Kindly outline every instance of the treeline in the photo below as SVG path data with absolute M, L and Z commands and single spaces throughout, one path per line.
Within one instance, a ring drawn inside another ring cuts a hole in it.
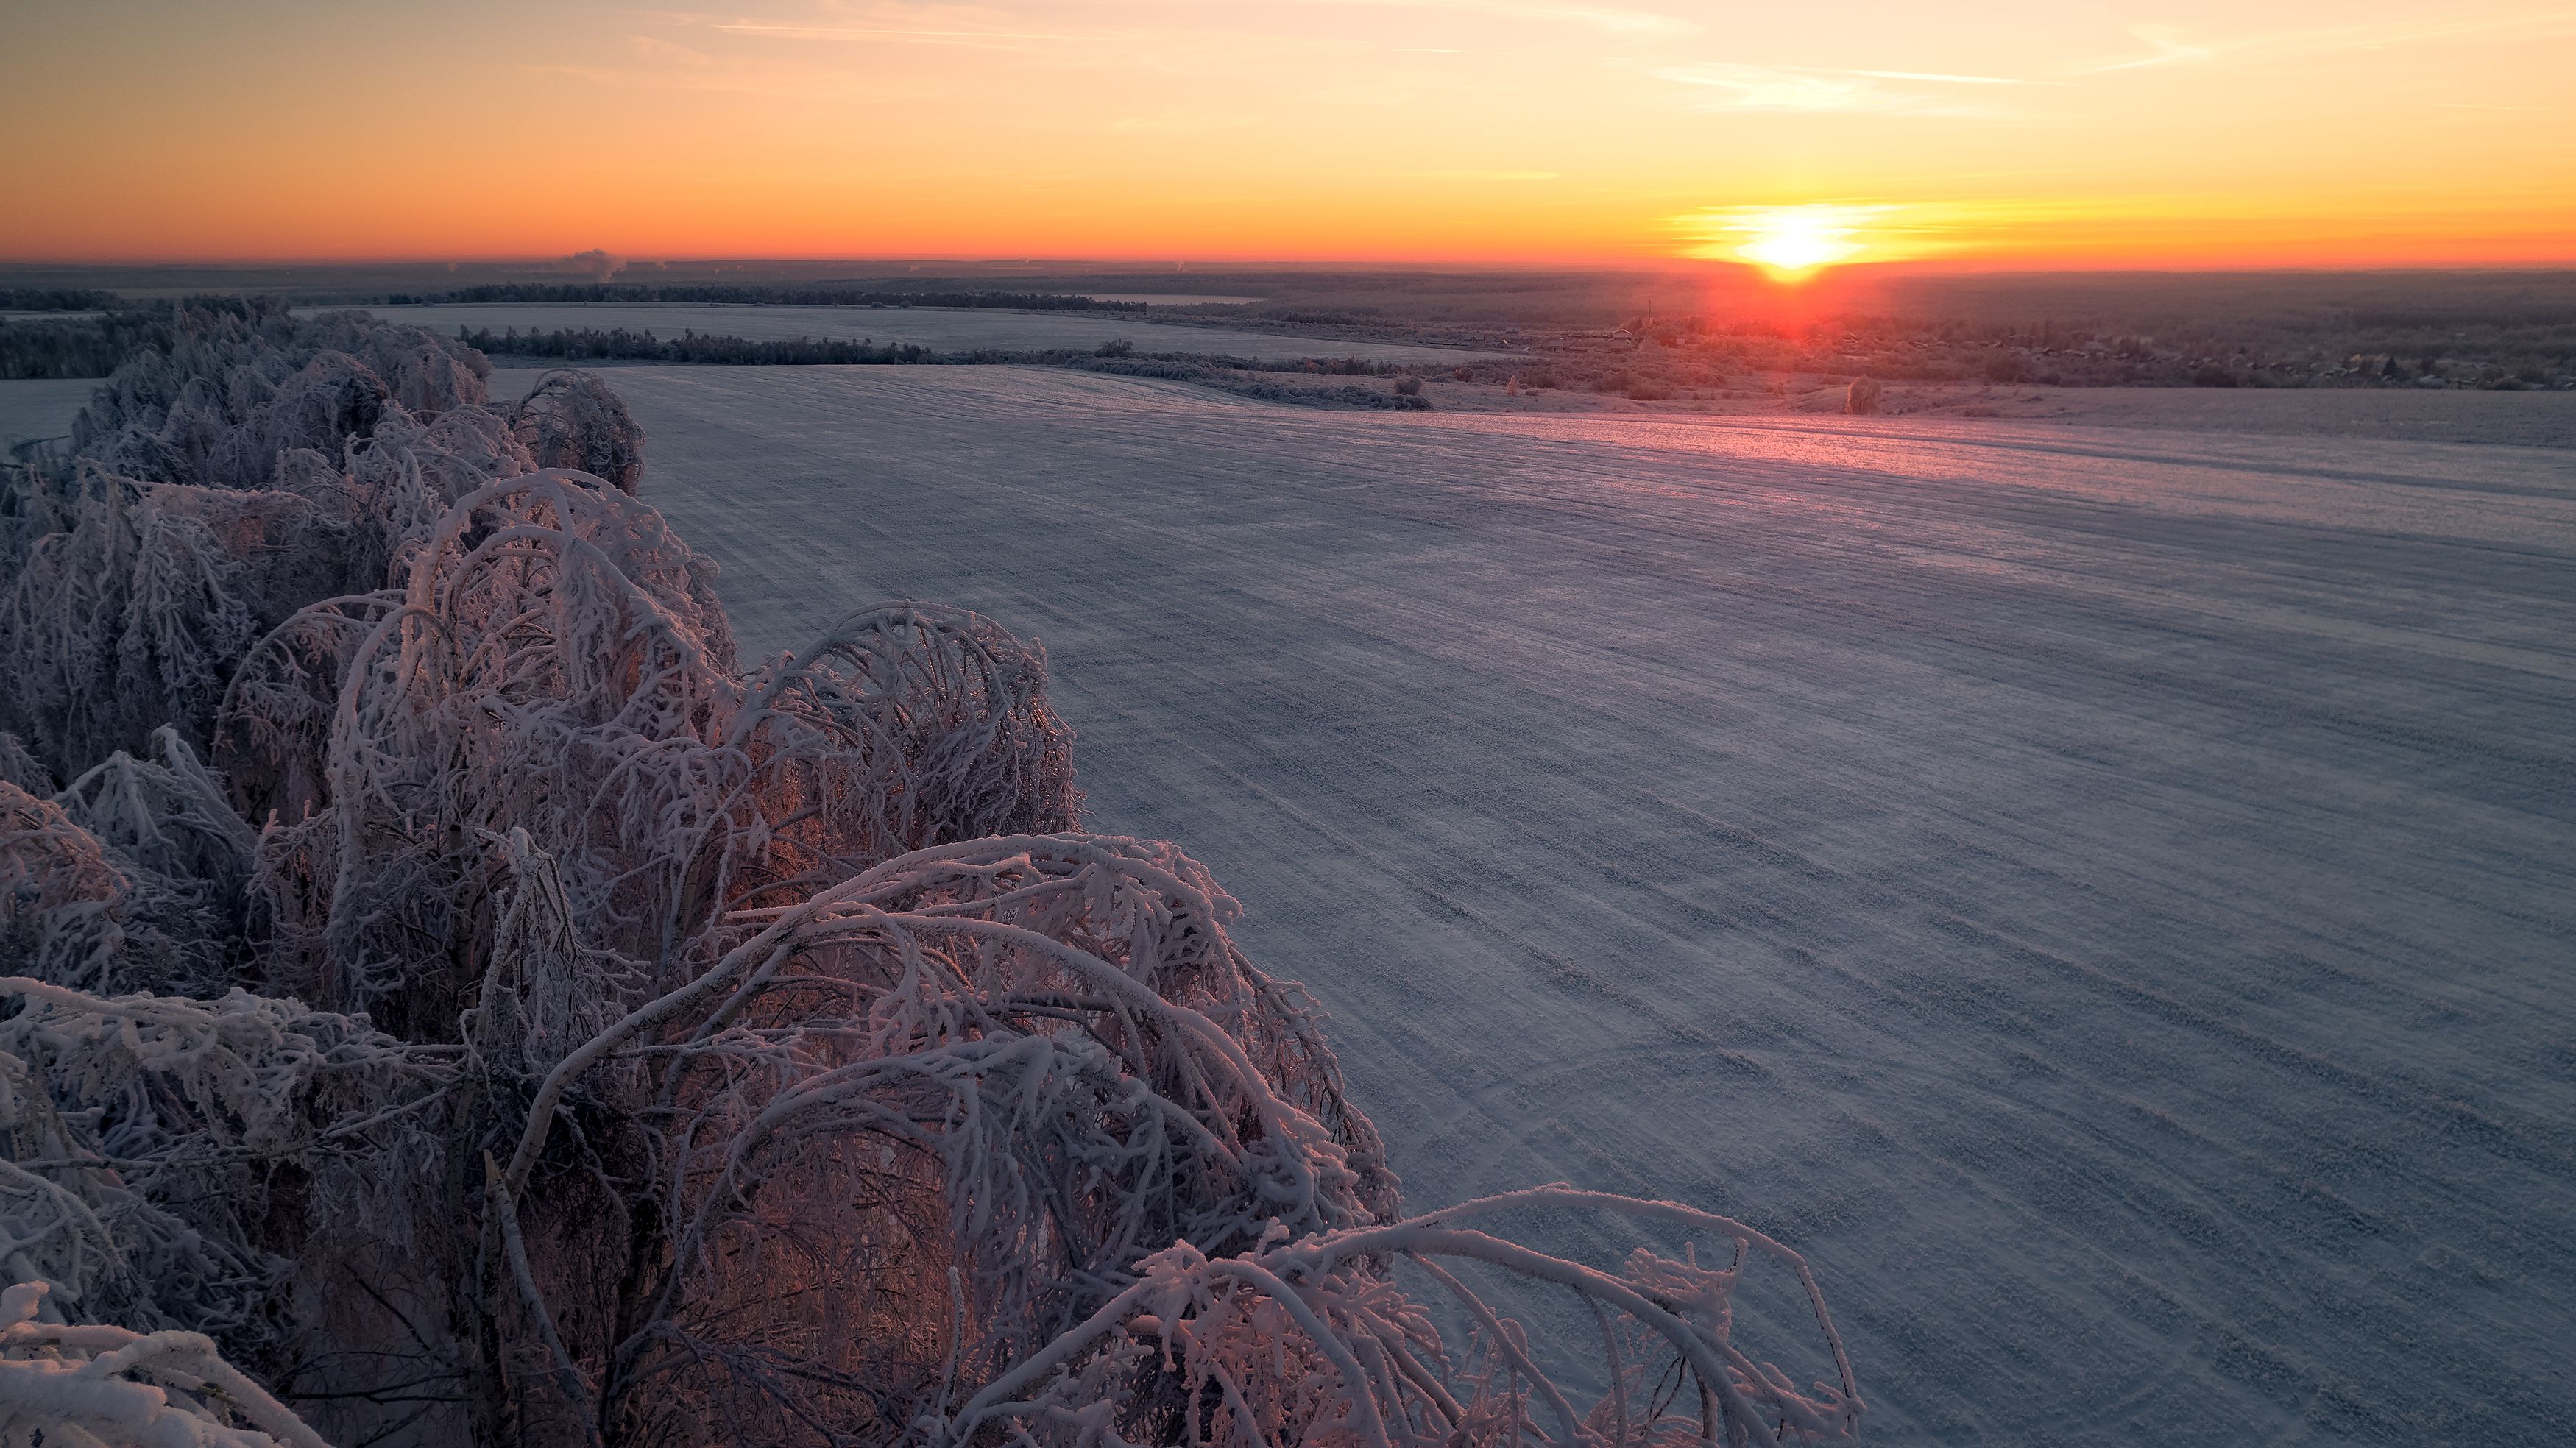
M 1145 303 L 1101 300 L 1078 294 L 986 291 L 913 291 L 849 288 L 798 288 L 725 285 L 667 285 L 596 283 L 514 283 L 477 285 L 438 293 L 387 293 L 379 299 L 383 305 L 482 303 L 680 303 L 755 305 L 909 307 L 1067 311 L 1144 312 Z
M 1130 343 L 1115 340 L 1090 351 L 986 349 L 943 352 L 912 344 L 822 339 L 755 340 L 684 332 L 678 339 L 659 339 L 650 331 L 574 329 L 522 333 L 510 328 L 499 334 L 459 329 L 457 340 L 487 354 L 548 357 L 570 362 L 608 360 L 713 365 L 1008 365 L 1065 367 L 1122 376 L 1191 382 L 1259 400 L 1314 406 L 1425 410 L 1430 404 L 1416 393 L 1399 394 L 1351 385 L 1332 388 L 1300 388 L 1254 376 L 1257 369 L 1341 376 L 1384 376 L 1400 369 L 1354 357 L 1261 363 L 1242 358 L 1209 356 L 1137 357 Z
M 110 311 L 126 306 L 116 293 L 98 290 L 63 288 L 0 288 L 0 311 L 69 312 Z
M 148 346 L 168 351 L 184 331 L 212 325 L 227 317 L 258 325 L 286 316 L 284 304 L 269 298 L 197 296 L 132 308 L 111 294 L 73 291 L 32 292 L 18 291 L 4 294 L 14 299 L 37 297 L 102 299 L 115 309 L 99 315 L 0 321 L 0 379 L 70 379 L 103 378 L 134 353 Z M 37 310 L 15 305 L 9 310 Z
M 571 361 L 616 360 L 709 365 L 919 365 L 949 361 L 949 356 L 914 344 L 807 338 L 759 340 L 685 332 L 678 338 L 662 339 L 650 330 L 608 329 L 563 329 L 522 333 L 513 328 L 496 335 L 487 328 L 469 332 L 460 326 L 458 340 L 489 355 L 541 356 Z
M 819 338 L 760 340 L 685 331 L 676 339 L 628 329 L 472 330 L 458 328 L 457 341 L 490 355 L 540 357 L 572 363 L 607 361 L 709 365 L 1009 365 L 1068 367 L 1117 375 L 1193 382 L 1255 399 L 1304 405 L 1413 409 L 1428 407 L 1422 398 L 1355 386 L 1304 389 L 1251 374 L 1288 372 L 1341 377 L 1400 376 L 1406 369 L 1354 356 L 1285 360 L 1209 355 L 1140 357 L 1126 340 L 1111 341 L 1089 351 L 985 348 L 943 352 L 911 343 Z M 0 322 L 0 379 L 101 378 L 144 347 L 169 351 L 183 332 L 229 316 L 257 325 L 287 317 L 286 305 L 275 298 L 195 297 L 86 317 Z
M 164 342 L 167 333 L 144 314 L 122 314 L 105 318 L 0 321 L 0 379 L 103 378 L 138 347 Z
M 1294 387 L 1255 375 L 1243 359 L 1213 359 L 1206 361 L 1128 357 L 1122 354 L 1094 354 L 1069 357 L 1055 364 L 1115 375 L 1191 382 L 1257 400 L 1318 407 L 1352 407 L 1383 410 L 1431 410 L 1431 403 L 1420 395 L 1418 382 L 1400 384 L 1414 390 L 1394 393 L 1354 385 L 1320 388 Z M 1376 369 L 1345 368 L 1310 359 L 1292 369 L 1335 375 L 1380 375 L 1393 369 L 1381 364 L 1361 364 Z

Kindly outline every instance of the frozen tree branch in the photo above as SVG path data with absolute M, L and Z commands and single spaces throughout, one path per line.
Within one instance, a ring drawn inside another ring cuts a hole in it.
M 36 1320 L 48 1284 L 32 1281 L 0 1291 L 0 1443 L 102 1444 L 117 1448 L 327 1448 L 323 1440 L 262 1388 L 222 1359 L 202 1334 L 170 1331 L 141 1334 L 113 1326 L 70 1327 Z M 228 1426 L 236 1418 L 248 1428 Z

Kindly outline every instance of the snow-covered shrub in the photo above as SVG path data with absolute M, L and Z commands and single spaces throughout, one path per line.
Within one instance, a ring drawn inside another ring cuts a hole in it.
M 131 883 L 94 837 L 74 823 L 58 803 L 34 796 L 12 783 L 0 780 L 0 961 L 49 980 L 91 983 L 111 979 L 128 941 L 123 902 Z
M 558 373 L 507 415 L 484 405 L 479 357 L 341 315 L 300 324 L 256 310 L 213 314 L 103 387 L 65 461 L 9 483 L 0 665 L 25 684 L 1 710 L 0 837 L 0 1265 L 17 1282 L 0 1327 L 0 1442 L 317 1442 L 280 1401 L 345 1441 L 840 1444 L 1743 1444 L 1852 1435 L 1860 1401 L 1814 1283 L 1793 1253 L 1743 1225 L 1678 1206 L 1548 1188 L 1413 1216 L 1300 991 L 1264 976 L 1232 941 L 1235 903 L 1171 844 L 1082 833 L 1068 731 L 1046 702 L 1044 655 L 974 613 L 899 603 L 855 614 L 804 651 L 742 668 L 707 565 L 633 492 L 641 433 L 597 380 Z M 1479 1271 L 1558 1285 L 1590 1303 L 1600 1323 L 1599 1401 L 1576 1404 L 1472 1284 Z M 1737 1345 L 1730 1303 L 1742 1275 L 1767 1264 L 1813 1302 L 1821 1384 L 1805 1386 Z M 1644 1249 L 1610 1266 L 1536 1250 L 1497 1222 L 1597 1213 L 1709 1246 L 1724 1265 Z M 1474 1334 L 1445 1343 L 1408 1283 L 1457 1298 Z M 38 1324 L 40 1300 L 116 1328 Z
M 363 328 L 336 316 L 295 328 L 272 316 L 261 329 L 233 315 L 182 313 L 186 338 L 168 355 L 150 351 L 110 379 L 76 423 L 73 464 L 25 469 L 0 488 L 0 514 L 14 518 L 0 616 L 0 654 L 24 668 L 0 703 L 0 723 L 67 772 L 88 768 L 116 749 L 139 750 L 152 729 L 171 722 L 200 750 L 209 743 L 214 710 L 249 644 L 311 601 L 385 586 L 396 546 L 477 485 L 528 470 L 528 456 L 484 402 L 480 356 L 419 329 Z M 401 372 L 407 395 L 434 409 L 416 417 L 361 357 L 319 343 L 343 342 Z
M 0 1124 L 13 1153 L 0 1175 L 15 1200 L 0 1264 L 12 1276 L 49 1280 L 69 1303 L 94 1315 L 225 1335 L 237 1349 L 267 1347 L 289 1328 L 272 1313 L 274 1292 L 317 1227 L 352 1228 L 360 1180 L 350 1162 L 368 1152 L 331 1137 L 336 1119 L 405 1101 L 454 1072 L 436 1051 L 414 1060 L 403 1045 L 355 1020 L 236 990 L 212 1000 L 89 992 L 23 977 L 0 978 L 0 1001 L 14 1012 L 0 1023 Z
M 643 468 L 642 433 L 618 396 L 596 375 L 572 369 L 549 370 L 510 413 L 511 430 L 539 466 L 576 469 L 596 476 L 631 494 L 638 490 Z
M 249 1377 L 223 1360 L 209 1337 L 179 1330 L 142 1334 L 116 1326 L 76 1326 L 39 1320 L 50 1283 L 35 1280 L 0 1290 L 0 1444 L 117 1448 L 323 1448 L 324 1441 Z

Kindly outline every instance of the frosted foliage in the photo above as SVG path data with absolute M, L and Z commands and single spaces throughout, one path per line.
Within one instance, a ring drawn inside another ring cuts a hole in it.
M 643 433 L 619 398 L 598 376 L 569 369 L 556 369 L 545 374 L 510 414 L 512 431 L 540 466 L 573 468 L 601 477 L 630 494 L 638 490 L 643 470 Z
M 357 311 L 322 315 L 302 325 L 297 336 L 301 342 L 351 354 L 384 383 L 392 399 L 412 414 L 428 418 L 463 405 L 486 403 L 491 364 L 480 352 L 421 327 L 385 324 Z
M 0 1291 L 0 1448 L 54 1448 L 322 1448 L 323 1440 L 259 1385 L 220 1356 L 212 1340 L 201 1333 L 167 1330 L 145 1334 L 114 1326 L 72 1326 L 42 1318 L 50 1283 L 28 1282 Z
M 389 414 L 427 417 L 487 401 L 488 362 L 477 352 L 419 328 L 382 326 L 345 313 L 297 324 L 277 315 L 255 324 L 237 316 L 181 312 L 183 338 L 167 356 L 149 351 L 114 374 L 74 421 L 75 452 L 112 472 L 141 479 L 238 488 L 265 487 L 281 451 L 311 447 L 336 457 L 347 442 L 366 440 Z
M 0 958 L 50 979 L 88 981 L 109 975 L 127 940 L 124 900 L 131 883 L 95 838 L 71 822 L 62 807 L 8 783 L 0 783 Z
M 407 1060 L 402 1046 L 357 1021 L 234 990 L 215 1000 L 91 993 L 17 976 L 0 979 L 0 1001 L 16 1013 L 0 1024 L 0 1130 L 11 1145 L 0 1184 L 11 1204 L 0 1262 L 13 1277 L 49 1280 L 69 1307 L 130 1322 L 216 1333 L 240 1348 L 274 1349 L 282 1328 L 270 1309 L 303 1234 L 353 1226 L 373 1184 L 352 1172 L 363 1153 L 341 1146 L 326 1131 L 333 1107 L 359 1111 L 410 1097 L 440 1079 L 443 1062 Z
M 843 858 L 876 858 L 944 840 L 1069 828 L 1079 813 L 1068 730 L 1044 702 L 1045 659 L 984 617 L 961 610 L 898 603 L 854 614 L 783 669 L 764 677 L 774 706 L 794 716 L 828 719 L 859 746 L 834 760 L 815 782 L 821 821 L 842 838 Z
M 169 721 L 196 747 L 208 744 L 214 711 L 246 648 L 315 599 L 385 587 L 400 545 L 475 487 L 531 468 L 504 421 L 484 407 L 480 356 L 417 329 L 357 330 L 346 318 L 268 327 L 291 351 L 228 316 L 200 320 L 170 356 L 150 352 L 119 370 L 78 419 L 72 466 L 25 469 L 0 490 L 0 514 L 13 520 L 0 618 L 0 654 L 23 666 L 16 687 L 0 698 L 0 725 L 67 770 L 85 769 L 117 749 L 138 750 L 151 729 Z M 367 360 L 400 373 L 407 397 L 435 407 L 415 414 Z
M 51 772 L 25 745 L 16 735 L 0 731 L 0 780 L 30 795 L 49 795 L 54 791 L 55 783 Z
M 155 734 L 160 757 L 141 761 L 119 751 L 49 800 L 0 783 L 0 891 L 0 962 L 47 980 L 97 989 L 185 990 L 221 987 L 255 835 L 222 798 L 218 784 L 170 729 Z
M 164 488 L 115 477 L 84 463 L 61 510 L 67 527 L 35 541 L 0 612 L 0 645 L 12 662 L 15 686 L 0 709 L 40 753 L 68 769 L 84 768 L 120 748 L 136 748 L 158 723 L 176 718 L 201 728 L 217 701 L 232 662 L 258 632 L 241 544 L 255 547 L 280 519 L 227 505 L 263 496 Z M 211 516 L 199 503 L 213 503 L 231 516 Z
M 1068 730 L 1047 701 L 1044 654 L 977 614 L 900 602 L 861 612 L 801 652 L 742 668 L 707 565 L 634 495 L 631 422 L 597 382 L 562 373 L 507 417 L 482 405 L 479 360 L 342 315 L 308 324 L 225 316 L 112 378 L 84 421 L 80 457 L 12 482 L 4 655 L 15 679 L 0 740 L 0 1281 L 0 1442 L 42 1442 L 1058 1445 L 1745 1444 L 1852 1436 L 1861 1405 L 1823 1303 L 1797 1255 L 1744 1225 L 1679 1206 L 1547 1188 L 1414 1216 L 1301 991 L 1264 975 L 1233 941 L 1238 906 L 1174 845 L 1082 832 Z M 1592 1307 L 1598 1392 L 1577 1403 L 1479 1292 L 1500 1273 L 1560 1286 Z M 1793 1376 L 1739 1346 L 1731 1301 L 1758 1275 L 1808 1303 L 1815 1327 Z M 1628 1222 L 1643 1245 L 1623 1263 L 1590 1264 L 1501 1231 L 1580 1213 Z M 1448 1342 L 1415 1287 L 1453 1301 L 1472 1332 Z

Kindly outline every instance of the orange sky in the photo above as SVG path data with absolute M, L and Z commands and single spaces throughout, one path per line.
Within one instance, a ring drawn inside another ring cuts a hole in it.
M 446 258 L 554 255 L 598 246 L 629 256 L 890 256 L 1542 261 L 1741 254 L 1787 206 L 1855 260 L 1931 259 L 1978 265 L 2336 265 L 2576 263 L 2576 3 L 2026 3 L 2022 0 L 1745 5 L 1616 0 L 1040 0 L 985 5 L 784 0 L 704 13 L 605 5 L 34 3 L 0 7 L 11 86 L 0 260 Z

